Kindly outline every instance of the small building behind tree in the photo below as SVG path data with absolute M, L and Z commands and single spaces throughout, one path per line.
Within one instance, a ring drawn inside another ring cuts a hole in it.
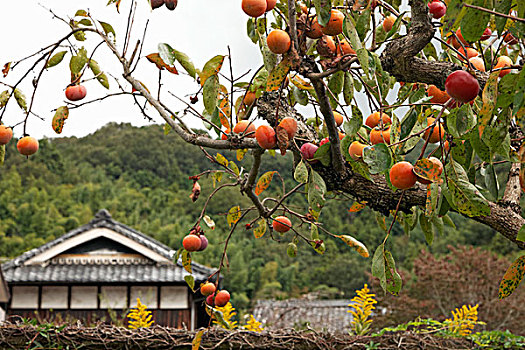
M 107 210 L 100 210 L 90 222 L 56 239 L 6 262 L 2 266 L 11 297 L 6 310 L 7 316 L 37 317 L 47 321 L 79 319 L 88 324 L 101 320 L 111 321 L 116 318 L 123 320 L 128 309 L 135 307 L 137 297 L 152 311 L 154 323 L 165 326 L 193 329 L 208 325 L 209 319 L 200 293 L 193 293 L 183 278 L 189 274 L 182 266 L 180 261 L 174 262 L 175 251 L 150 237 L 112 219 Z M 215 271 L 211 268 L 192 262 L 191 266 L 196 287 Z

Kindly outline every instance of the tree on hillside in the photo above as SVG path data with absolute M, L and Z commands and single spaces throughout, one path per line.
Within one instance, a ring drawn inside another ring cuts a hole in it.
M 327 200 L 354 200 L 350 212 L 368 206 L 378 213 L 377 220 L 386 233 L 372 257 L 372 271 L 386 291 L 397 295 L 402 284 L 387 240 L 396 221 L 409 233 L 419 222 L 429 245 L 445 224 L 452 224 L 447 214 L 450 210 L 487 225 L 523 250 L 525 245 L 520 198 L 525 172 L 520 165 L 524 156 L 522 122 L 525 110 L 525 74 L 523 70 L 525 6 L 518 0 L 484 1 L 435 1 L 410 0 L 401 7 L 401 1 L 285 0 L 239 0 L 239 10 L 247 14 L 247 35 L 259 46 L 264 64 L 246 75 L 234 77 L 231 54 L 214 56 L 200 69 L 195 68 L 189 56 L 166 43 L 158 43 L 158 53 L 142 52 L 146 28 L 135 28 L 133 18 L 138 0 L 109 0 L 118 10 L 130 5 L 127 28 L 116 28 L 79 9 L 69 21 L 53 14 L 70 27 L 69 33 L 29 57 L 4 65 L 4 78 L 20 61 L 32 61 L 29 72 L 16 72 L 18 80 L 0 95 L 1 117 L 7 104 L 16 101 L 25 113 L 17 125 L 0 127 L 0 141 L 7 144 L 15 128 L 23 137 L 16 143 L 20 153 L 29 156 L 38 150 L 38 142 L 25 132 L 34 117 L 33 104 L 40 86 L 54 69 L 69 69 L 72 78 L 66 90 L 67 105 L 58 107 L 50 125 L 59 134 L 70 112 L 92 101 L 82 102 L 93 79 L 112 92 L 95 98 L 96 102 L 115 95 L 128 95 L 147 119 L 154 109 L 166 122 L 165 131 L 175 133 L 188 143 L 200 148 L 214 169 L 193 176 L 192 200 L 204 203 L 180 253 L 185 264 L 191 259 L 190 251 L 203 249 L 203 226 L 215 226 L 206 211 L 209 199 L 234 186 L 252 202 L 248 207 L 233 206 L 225 217 L 231 227 L 217 273 L 227 264 L 227 245 L 236 230 L 249 229 L 258 238 L 265 235 L 288 241 L 287 254 L 295 256 L 301 239 L 321 255 L 325 252 L 324 234 L 341 240 L 366 258 L 369 250 L 355 237 L 343 232 L 331 232 L 320 215 Z M 294 184 L 284 183 L 276 169 L 261 174 L 262 153 L 293 153 Z M 194 79 L 199 92 L 186 99 L 174 95 L 162 83 L 162 76 L 184 72 Z M 525 259 L 522 255 L 511 267 L 503 280 L 500 297 L 509 295 L 523 276 Z M 104 72 L 96 61 L 100 46 L 106 46 L 120 63 L 121 72 Z M 200 177 L 212 176 L 215 186 L 208 198 L 200 199 Z M 156 77 L 137 76 L 135 70 L 138 65 L 155 64 L 160 71 Z M 177 0 L 150 0 L 154 11 L 176 10 Z M 266 197 L 264 191 L 272 182 L 281 181 L 282 192 L 278 198 Z M 197 131 L 186 125 L 190 118 L 200 118 L 207 131 Z M 33 91 L 22 92 L 18 86 L 34 72 Z M 306 195 L 305 207 L 288 206 L 290 198 Z M 237 162 L 220 154 L 221 150 L 237 150 Z M 83 45 L 87 39 L 101 42 L 90 52 Z M 183 110 L 175 111 L 170 105 L 177 100 L 186 104 Z M 360 104 L 367 104 L 373 113 L 365 119 Z M 249 168 L 242 167 L 245 154 L 252 158 Z M 116 33 L 124 39 L 123 45 L 116 45 Z M 196 109 L 199 99 L 203 102 L 204 111 Z M 139 37 L 135 46 L 131 38 Z

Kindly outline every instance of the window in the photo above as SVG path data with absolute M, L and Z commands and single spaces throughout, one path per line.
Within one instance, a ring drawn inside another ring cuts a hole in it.
M 97 309 L 97 294 L 98 290 L 97 286 L 71 286 L 71 309 Z
M 106 309 L 106 308 L 117 309 L 123 309 L 128 307 L 127 296 L 127 286 L 101 286 L 100 304 L 101 308 Z
M 38 309 L 38 286 L 12 286 L 12 293 L 11 308 L 16 309 Z
M 130 307 L 136 306 L 136 298 L 140 298 L 141 302 L 146 305 L 150 309 L 154 309 L 158 308 L 157 293 L 157 287 L 153 286 L 132 286 L 130 293 Z
M 68 305 L 68 286 L 43 286 L 42 290 L 41 309 L 67 309 Z
M 161 286 L 161 292 L 160 309 L 185 309 L 189 307 L 188 300 L 188 288 L 184 286 Z

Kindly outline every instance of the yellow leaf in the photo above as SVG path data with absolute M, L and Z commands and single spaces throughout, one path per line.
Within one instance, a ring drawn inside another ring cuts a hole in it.
M 362 201 L 362 202 L 355 201 L 352 205 L 348 211 L 351 212 L 358 212 L 365 208 L 367 203 L 366 201 Z
M 192 350 L 198 350 L 200 346 L 203 334 L 204 334 L 204 330 L 201 330 L 196 333 L 194 338 L 192 342 Z
M 215 157 L 215 158 L 219 164 L 223 165 L 224 167 L 228 167 L 229 162 L 228 161 L 224 156 L 218 153 L 217 153 Z
M 255 238 L 259 238 L 263 237 L 267 229 L 267 223 L 265 219 L 263 218 L 261 218 L 261 219 L 257 221 L 258 225 L 254 230 L 254 234 Z
M 244 158 L 245 155 L 248 151 L 248 149 L 238 149 L 237 152 L 237 160 L 240 161 Z
M 234 224 L 238 222 L 241 216 L 241 211 L 240 206 L 235 206 L 230 209 L 227 216 L 227 221 L 230 227 Z
M 274 91 L 278 90 L 281 84 L 286 77 L 291 67 L 291 60 L 287 55 L 269 75 L 267 79 L 267 83 L 266 90 L 267 92 Z
M 257 196 L 261 194 L 264 190 L 268 188 L 276 171 L 269 171 L 262 175 L 259 179 L 256 185 L 255 192 Z
M 513 291 L 517 288 L 523 278 L 525 274 L 525 255 L 522 255 L 515 260 L 507 270 L 504 275 L 500 284 L 499 289 L 499 299 L 503 299 L 511 295 Z
M 182 253 L 182 263 L 184 268 L 187 272 L 191 274 L 192 273 L 191 264 L 191 255 L 188 251 L 184 250 Z
M 342 239 L 344 243 L 351 247 L 355 250 L 362 256 L 366 258 L 370 257 L 369 256 L 369 253 L 365 245 L 359 241 L 352 237 L 348 235 L 339 235 L 341 236 L 337 236 Z

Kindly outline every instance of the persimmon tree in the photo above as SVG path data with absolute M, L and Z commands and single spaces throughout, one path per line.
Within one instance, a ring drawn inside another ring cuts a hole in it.
M 65 95 L 71 102 L 57 108 L 50 124 L 60 134 L 71 111 L 86 104 L 86 86 L 97 82 L 109 90 L 108 95 L 89 97 L 99 101 L 115 95 L 127 95 L 146 117 L 154 110 L 166 123 L 165 131 L 177 133 L 183 140 L 200 148 L 214 168 L 193 176 L 192 201 L 199 201 L 201 176 L 212 176 L 215 188 L 204 202 L 193 227 L 189 227 L 190 236 L 180 251 L 184 267 L 191 271 L 191 253 L 207 248 L 203 226 L 212 230 L 216 223 L 205 213 L 211 198 L 234 186 L 251 200 L 251 207 L 233 206 L 226 216 L 230 229 L 215 277 L 227 263 L 227 244 L 236 230 L 252 230 L 255 237 L 282 235 L 281 240 L 288 239 L 287 254 L 295 257 L 301 240 L 323 255 L 325 235 L 341 240 L 366 258 L 369 250 L 359 240 L 367 233 L 335 233 L 323 225 L 322 208 L 328 200 L 353 201 L 350 212 L 368 206 L 377 212 L 377 221 L 385 230 L 384 242 L 373 250 L 372 271 L 386 291 L 397 295 L 403 283 L 395 267 L 394 254 L 388 250 L 388 237 L 396 221 L 409 233 L 419 223 L 429 245 L 445 224 L 454 225 L 447 213 L 452 211 L 484 224 L 525 250 L 525 219 L 521 216 L 520 195 L 525 186 L 523 117 L 525 113 L 524 33 L 525 2 L 515 0 L 423 1 L 311 0 L 239 0 L 238 10 L 246 13 L 247 35 L 260 49 L 264 64 L 245 75 L 233 76 L 232 54 L 214 56 L 199 70 L 188 55 L 167 43 L 158 43 L 158 52 L 146 53 L 142 51 L 144 34 L 133 47 L 131 33 L 145 33 L 148 28 L 134 28 L 134 6 L 137 0 L 109 0 L 118 9 L 127 2 L 131 9 L 126 28 L 116 29 L 81 8 L 68 20 L 55 16 L 71 28 L 68 34 L 23 60 L 32 61 L 30 70 L 21 74 L 0 96 L 3 117 L 6 105 L 15 100 L 24 112 L 18 123 L 11 126 L 16 135 L 26 136 L 26 127 L 36 115 L 32 104 L 39 95 L 38 87 L 56 69 L 69 69 L 71 76 Z M 264 196 L 266 188 L 279 177 L 278 169 L 260 175 L 259 171 L 265 151 L 277 156 L 292 153 L 296 185 L 288 189 L 283 180 L 279 197 Z M 174 95 L 161 82 L 162 75 L 185 73 L 194 79 L 197 93 L 185 98 Z M 513 292 L 525 272 L 525 256 L 519 257 L 501 281 L 501 298 Z M 120 72 L 104 72 L 96 61 L 100 46 L 106 46 L 120 64 Z M 136 66 L 154 64 L 159 70 L 159 77 L 138 76 Z M 177 1 L 160 0 L 149 3 L 155 11 L 177 8 Z M 295 196 L 306 196 L 308 205 L 300 209 L 287 204 Z M 32 91 L 21 92 L 19 85 L 36 71 Z M 207 131 L 196 131 L 187 125 L 190 118 L 199 118 Z M 100 43 L 89 53 L 83 42 L 96 39 Z M 236 159 L 227 159 L 220 150 L 236 150 Z M 171 106 L 181 100 L 186 106 L 179 112 Z M 2 128 L 2 141 L 10 138 L 9 128 Z M 366 119 L 362 111 L 364 103 L 373 113 Z M 4 77 L 11 73 L 12 63 L 5 63 Z M 125 38 L 122 47 L 115 42 L 117 33 Z M 247 168 L 243 160 L 247 155 L 253 159 Z M 204 110 L 198 109 L 197 101 L 203 101 Z M 195 289 L 191 275 L 186 282 Z

